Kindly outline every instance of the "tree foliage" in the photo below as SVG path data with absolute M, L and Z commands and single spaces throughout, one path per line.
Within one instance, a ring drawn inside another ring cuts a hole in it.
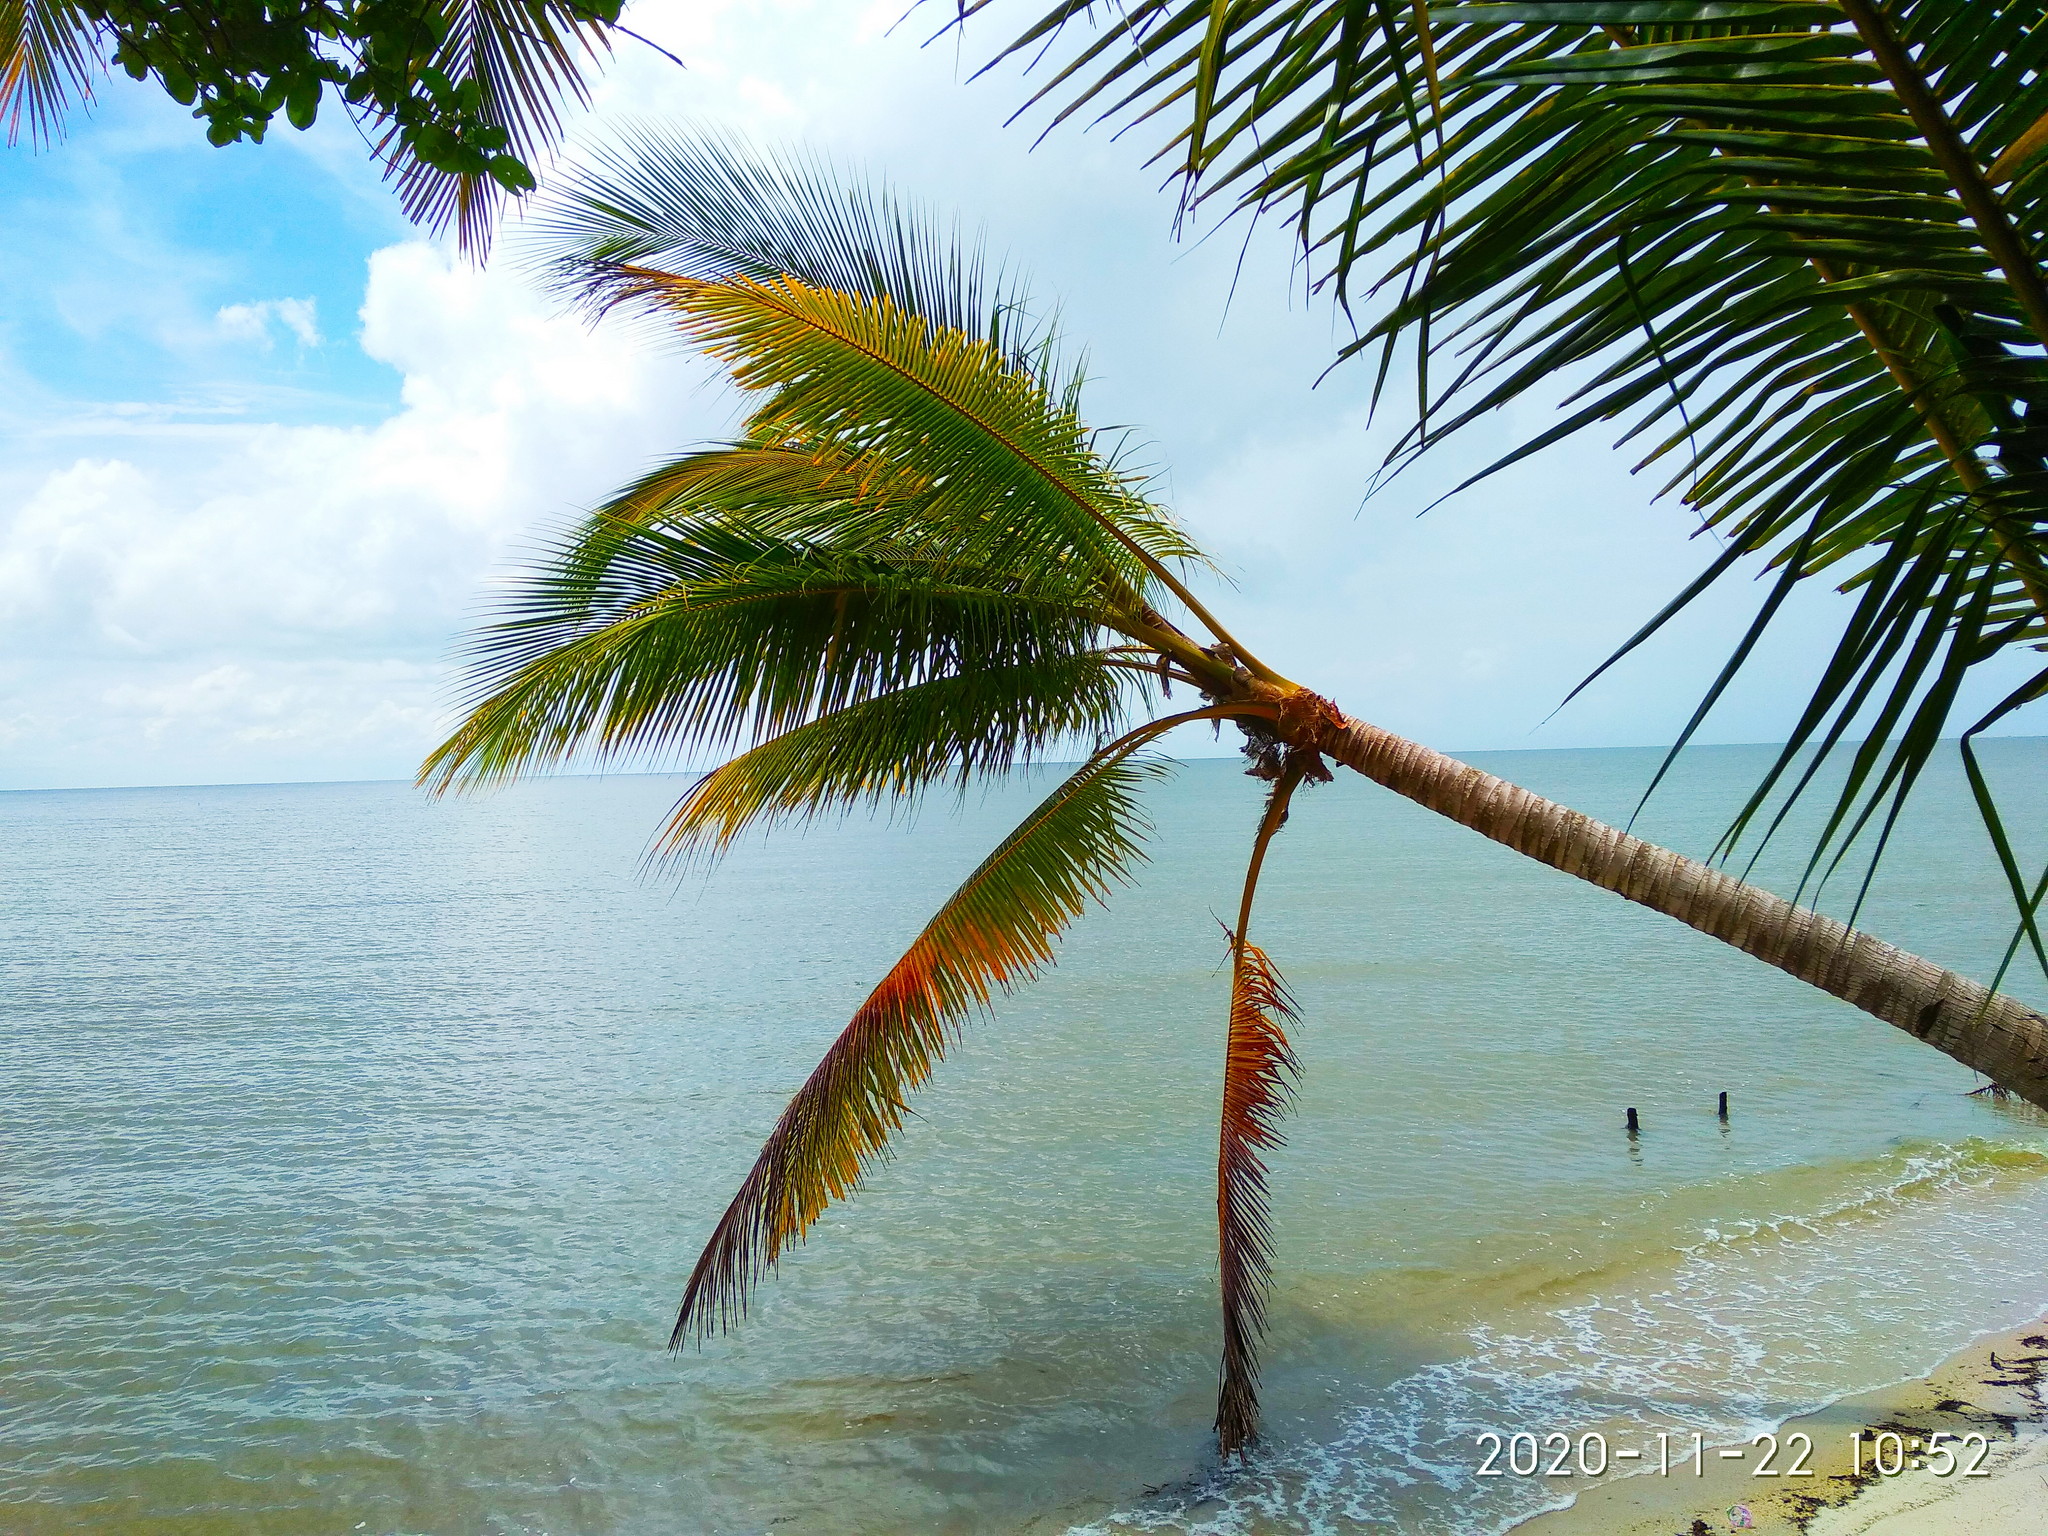
M 367 132 L 375 154 L 396 175 L 407 215 L 436 229 L 454 222 L 466 246 L 480 249 L 503 197 L 534 188 L 534 162 L 559 136 L 561 103 L 584 99 L 586 72 L 608 48 L 622 0 L 205 0 L 0 0 L 0 110 L 11 140 L 56 136 L 68 106 L 111 64 L 139 81 L 150 77 L 205 124 L 209 143 L 260 142 L 280 112 L 295 129 L 310 128 L 325 100 L 333 99 Z

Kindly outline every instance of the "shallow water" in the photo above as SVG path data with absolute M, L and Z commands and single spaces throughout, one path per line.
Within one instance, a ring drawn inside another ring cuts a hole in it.
M 898 1158 L 787 1261 L 738 1335 L 677 1358 L 662 1350 L 682 1276 L 786 1096 L 932 906 L 1038 794 L 1043 778 L 901 826 L 859 823 L 776 837 L 683 885 L 644 876 L 639 853 L 681 780 L 633 777 L 542 781 L 478 803 L 432 804 L 398 784 L 0 794 L 0 1529 L 196 1532 L 748 1532 L 1492 1530 L 1568 1492 L 1554 1480 L 1474 1477 L 1483 1429 L 1735 1432 L 1918 1371 L 1977 1332 L 2048 1304 L 2037 1241 L 2048 1214 L 2048 1134 L 2037 1117 L 1967 1096 L 1971 1075 L 1935 1052 L 1696 934 L 1533 865 L 1355 779 L 1307 795 L 1274 850 L 1256 929 L 1303 1001 L 1304 1094 L 1274 1172 L 1280 1274 L 1267 1362 L 1268 1445 L 1247 1475 L 1208 1477 L 1216 1343 L 1211 1181 L 1224 983 L 1218 914 L 1231 910 L 1259 792 L 1228 763 L 1196 762 L 1154 797 L 1155 855 L 1140 884 L 1074 930 L 1058 970 L 975 1027 L 922 1096 Z M 1980 976 L 1997 964 L 2010 908 L 1953 774 L 1932 786 L 1864 915 L 1876 932 Z M 1699 853 L 1764 759 L 1759 748 L 1698 750 L 1641 829 Z M 1484 765 L 1599 815 L 1626 816 L 1652 753 L 1489 755 Z M 2048 742 L 1995 743 L 1993 771 L 2035 825 L 2048 798 Z

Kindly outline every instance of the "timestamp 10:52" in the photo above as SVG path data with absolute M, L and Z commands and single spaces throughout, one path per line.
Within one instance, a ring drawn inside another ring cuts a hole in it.
M 1574 1437 L 1559 1431 L 1540 1436 L 1527 1431 L 1505 1435 L 1490 1431 L 1477 1436 L 1474 1444 L 1486 1454 L 1475 1475 L 1529 1477 L 1602 1476 L 1618 1463 L 1640 1463 L 1627 1468 L 1666 1476 L 1687 1471 L 1703 1477 L 1707 1459 L 1742 1461 L 1761 1450 L 1751 1477 L 1815 1477 L 1810 1461 L 1813 1440 L 1803 1432 L 1758 1435 L 1747 1447 L 1707 1448 L 1702 1433 L 1658 1432 L 1654 1455 L 1636 1448 L 1611 1448 L 1606 1435 L 1593 1431 Z M 1866 1465 L 1879 1477 L 1897 1476 L 1910 1464 L 1938 1476 L 1990 1476 L 1982 1465 L 1990 1447 L 1986 1436 L 1975 1433 L 1959 1437 L 1945 1432 L 1933 1432 L 1924 1441 L 1889 1430 L 1870 1435 L 1859 1429 L 1850 1436 L 1851 1476 L 1862 1476 Z

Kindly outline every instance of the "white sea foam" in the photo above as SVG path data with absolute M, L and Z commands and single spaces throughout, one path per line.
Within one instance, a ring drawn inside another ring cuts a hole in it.
M 1876 1178 L 1809 1212 L 1713 1223 L 1674 1250 L 1671 1268 L 1654 1284 L 1591 1289 L 1565 1304 L 1463 1332 L 1462 1353 L 1415 1370 L 1347 1413 L 1338 1432 L 1318 1442 L 1273 1446 L 1241 1472 L 1215 1474 L 1075 1530 L 1073 1536 L 1159 1530 L 1211 1536 L 1359 1530 L 1497 1532 L 1569 1502 L 1575 1483 L 1559 1478 L 1478 1475 L 1480 1434 L 1601 1432 L 1612 1446 L 1656 1451 L 1658 1432 L 1670 1433 L 1673 1465 L 1689 1453 L 1695 1432 L 1706 1446 L 1740 1444 L 1824 1403 L 1921 1372 L 1983 1330 L 2039 1315 L 2048 1301 L 2028 1254 L 2048 1210 L 2046 1169 L 2003 1169 L 1981 1146 L 1941 1147 L 1898 1157 Z

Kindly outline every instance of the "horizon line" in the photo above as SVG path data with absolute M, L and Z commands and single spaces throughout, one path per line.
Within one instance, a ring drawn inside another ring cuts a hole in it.
M 413 785 L 416 781 L 403 777 L 367 777 L 199 781 L 160 783 L 0 786 L 0 795 L 134 792 L 185 789 L 332 787 L 363 785 Z M 533 780 L 569 780 L 701 777 L 712 769 L 693 768 L 602 770 L 578 772 L 536 772 L 489 787 L 494 790 Z M 1670 748 L 1657 745 L 1490 748 L 1446 752 L 1454 758 L 1594 752 L 1666 752 Z M 1782 742 L 1689 743 L 1680 754 L 1719 750 L 1782 747 Z M 1239 753 L 1197 754 L 1176 759 L 1182 763 L 1233 762 Z M 1085 758 L 1039 759 L 1017 767 L 1048 768 L 1077 766 Z M 1986 736 L 1980 741 L 2048 741 L 2048 732 L 2043 734 Z M 1836 749 L 1861 745 L 1861 740 L 1838 742 Z M 1940 737 L 1939 744 L 1954 744 L 1961 737 Z

